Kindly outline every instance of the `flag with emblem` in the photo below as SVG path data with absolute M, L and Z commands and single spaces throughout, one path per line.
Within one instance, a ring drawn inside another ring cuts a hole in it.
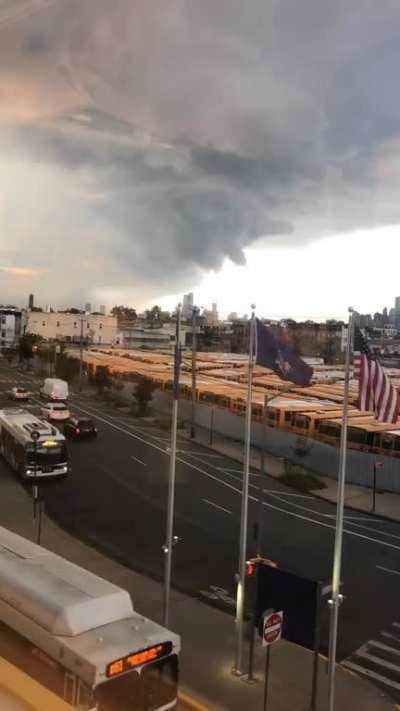
M 290 344 L 287 330 L 284 328 L 280 328 L 277 336 L 270 327 L 265 326 L 259 319 L 256 319 L 256 363 L 272 370 L 282 379 L 304 387 L 309 385 L 313 374 L 313 370 L 296 352 Z
M 354 337 L 354 377 L 358 380 L 359 388 L 358 407 L 362 410 L 368 410 L 373 411 L 377 420 L 381 422 L 396 423 L 399 417 L 400 409 L 399 396 L 376 356 L 372 351 L 366 339 L 360 329 L 356 327 Z

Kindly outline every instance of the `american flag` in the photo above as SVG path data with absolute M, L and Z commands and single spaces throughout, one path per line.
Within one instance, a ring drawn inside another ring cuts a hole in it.
M 398 393 L 391 383 L 388 377 L 376 357 L 372 352 L 366 340 L 358 327 L 356 327 L 354 341 L 354 377 L 358 379 L 359 383 L 359 394 L 358 405 L 361 410 L 370 410 L 374 412 L 377 420 L 383 422 L 396 423 L 400 413 L 400 405 Z

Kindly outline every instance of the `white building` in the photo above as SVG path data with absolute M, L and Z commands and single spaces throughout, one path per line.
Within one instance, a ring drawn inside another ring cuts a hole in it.
M 126 324 L 119 330 L 115 340 L 115 343 L 125 348 L 138 349 L 138 348 L 155 349 L 172 350 L 175 344 L 176 328 L 176 324 L 171 322 L 164 324 L 158 328 L 153 328 L 148 326 L 143 322 L 135 321 L 132 325 Z M 190 330 L 187 326 L 182 325 L 180 331 L 180 342 L 181 346 L 185 346 L 186 340 L 186 333 Z
M 0 306 L 0 350 L 14 346 L 18 344 L 21 334 L 23 331 L 23 317 L 24 313 L 23 311 L 12 306 Z
M 37 312 L 28 312 L 27 332 L 42 336 L 45 340 L 56 340 L 75 343 L 79 343 L 82 335 L 83 342 L 87 344 L 111 344 L 115 342 L 117 331 L 117 318 L 111 315 L 95 314 L 78 314 L 58 312 L 51 313 Z

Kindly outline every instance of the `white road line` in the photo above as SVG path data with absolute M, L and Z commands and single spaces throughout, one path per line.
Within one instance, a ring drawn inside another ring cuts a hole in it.
M 228 473 L 231 472 L 239 474 L 240 474 L 244 471 L 242 469 L 223 467 L 216 467 L 219 471 L 228 472 Z
M 277 492 L 277 494 L 271 494 L 272 497 L 285 503 L 295 508 L 312 513 L 312 514 L 321 516 L 321 517 L 333 519 L 335 517 L 331 514 L 327 514 L 318 512 L 308 507 L 298 504 L 286 501 L 281 498 L 281 492 Z M 382 531 L 381 530 L 359 524 L 353 521 L 348 521 L 348 525 L 354 526 L 368 531 L 369 532 L 374 532 L 378 533 L 383 536 L 395 539 L 396 540 L 400 540 L 400 536 Z
M 229 510 L 207 499 L 202 499 L 204 502 L 208 504 L 229 514 L 230 514 L 233 512 Z
M 386 631 L 381 631 L 379 634 L 384 637 L 394 641 L 398 643 L 400 643 L 400 638 L 397 636 L 393 634 Z
M 348 521 L 371 521 L 371 517 L 367 517 L 349 516 L 344 516 L 344 519 Z M 336 515 L 331 515 L 332 518 L 336 518 Z
M 130 455 L 133 460 L 144 466 L 147 466 L 147 464 L 143 461 L 133 455 Z
M 331 530 L 335 530 L 335 526 L 314 519 L 265 502 L 262 504 L 267 507 L 303 521 L 326 528 Z M 76 408 L 92 416 L 96 416 L 103 422 L 129 436 L 142 442 L 166 455 L 166 451 L 155 444 L 147 441 L 140 437 L 94 413 L 84 409 L 80 406 Z M 220 484 L 234 491 L 241 495 L 241 490 L 211 474 L 201 469 L 197 466 L 177 456 L 177 460 Z M 382 546 L 400 551 L 400 546 L 384 541 L 372 538 L 363 534 L 352 531 L 344 528 L 344 533 Z M 249 501 L 258 502 L 258 500 L 255 496 L 249 495 Z M 314 510 L 308 509 L 314 514 L 318 515 Z M 293 507 L 297 504 L 289 504 Z M 288 503 L 286 500 L 282 503 Z M 302 509 L 307 507 L 298 507 Z
M 388 652 L 394 655 L 400 655 L 400 650 L 388 645 L 382 643 L 376 640 L 371 640 L 366 644 L 369 646 L 373 646 L 380 650 Z
M 378 666 L 380 666 L 391 671 L 400 672 L 400 668 L 399 665 L 389 662 L 382 658 L 368 652 L 358 650 L 354 655 L 358 658 L 365 659 L 372 662 Z
M 388 573 L 399 575 L 400 575 L 400 571 L 395 570 L 384 567 L 385 566 L 376 565 L 376 569 L 377 568 Z
M 400 684 L 382 675 L 372 671 L 367 668 L 346 660 L 341 663 L 341 665 L 357 673 L 365 676 L 381 683 L 395 689 L 400 690 Z

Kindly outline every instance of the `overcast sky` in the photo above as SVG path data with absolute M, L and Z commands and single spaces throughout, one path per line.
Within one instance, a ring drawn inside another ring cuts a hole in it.
M 400 200 L 400 104 L 398 86 L 400 71 L 400 12 L 398 0 L 300 0 L 146 0 L 0 0 L 0 301 L 24 303 L 32 290 L 40 303 L 67 304 L 128 302 L 140 308 L 149 303 L 173 304 L 183 291 L 193 290 L 200 306 L 216 300 L 221 311 L 249 312 L 252 301 L 263 315 L 320 318 L 343 317 L 349 304 L 363 312 L 390 306 L 398 292 Z

